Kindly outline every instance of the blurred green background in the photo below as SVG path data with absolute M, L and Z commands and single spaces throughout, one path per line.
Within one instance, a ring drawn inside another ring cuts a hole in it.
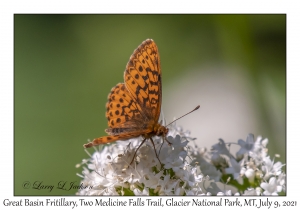
M 255 121 L 259 134 L 269 138 L 269 152 L 272 158 L 275 153 L 281 154 L 279 160 L 285 163 L 286 119 L 286 15 L 280 15 L 23 15 L 19 14 L 14 16 L 14 135 L 14 181 L 14 195 L 74 195 L 77 189 L 69 189 L 70 182 L 80 183 L 80 179 L 76 174 L 82 171 L 74 166 L 88 156 L 84 151 L 82 146 L 87 140 L 105 135 L 104 129 L 108 126 L 105 116 L 105 105 L 109 91 L 116 84 L 123 81 L 123 72 L 127 62 L 134 49 L 147 38 L 153 38 L 159 48 L 163 75 L 163 99 L 172 92 L 179 93 L 176 84 L 171 87 L 172 81 L 179 81 L 184 75 L 191 74 L 197 79 L 197 71 L 201 72 L 201 66 L 214 65 L 230 67 L 239 66 L 247 81 L 250 94 L 245 96 L 255 104 Z M 54 185 L 54 189 L 31 189 L 35 182 L 43 186 Z M 170 114 L 171 118 L 183 114 L 190 110 L 182 109 Z M 201 114 L 196 115 L 200 117 L 189 116 L 189 120 L 195 124 L 201 120 Z M 56 188 L 59 182 L 66 182 L 64 190 Z M 23 184 L 27 181 L 31 183 L 30 189 L 24 189 Z M 217 75 L 223 68 L 211 72 Z M 214 84 L 213 74 L 209 83 Z M 207 97 L 215 97 L 208 92 Z M 180 93 L 175 100 L 180 101 Z M 239 138 L 245 139 L 247 133 Z M 202 97 L 194 94 L 193 98 Z M 191 103 L 191 108 L 198 104 Z M 203 114 L 206 109 L 201 106 Z M 164 110 L 169 108 L 163 104 Z M 266 86 L 266 79 L 270 85 Z M 250 128 L 244 128 L 252 132 Z

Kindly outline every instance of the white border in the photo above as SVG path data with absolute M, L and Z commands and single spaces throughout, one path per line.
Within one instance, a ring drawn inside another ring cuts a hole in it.
M 238 0 L 216 1 L 160 1 L 156 0 L 146 1 L 104 1 L 64 1 L 60 0 L 44 1 L 33 0 L 29 1 L 13 1 L 3 0 L 1 4 L 0 12 L 1 16 L 0 22 L 1 26 L 0 41 L 0 56 L 1 62 L 0 75 L 1 107 L 0 111 L 1 145 L 1 186 L 1 205 L 3 205 L 3 199 L 8 198 L 12 200 L 17 200 L 24 199 L 24 197 L 13 197 L 13 136 L 13 14 L 18 13 L 105 13 L 182 13 L 198 13 L 196 14 L 220 13 L 224 14 L 229 13 L 274 13 L 287 14 L 287 152 L 288 168 L 287 175 L 287 197 L 282 197 L 268 198 L 273 201 L 294 200 L 298 198 L 296 191 L 300 180 L 296 180 L 299 170 L 299 139 L 298 135 L 300 114 L 300 106 L 299 97 L 300 93 L 299 84 L 300 80 L 299 76 L 300 38 L 300 24 L 299 7 L 296 1 L 277 1 L 271 0 L 265 1 L 261 0 L 243 1 Z M 30 197 L 30 199 L 35 199 L 44 200 L 48 198 L 53 199 L 53 197 Z M 81 199 L 74 196 L 67 199 L 76 200 Z M 95 198 L 83 198 L 88 199 L 96 199 Z M 129 199 L 127 198 L 118 198 L 121 199 Z

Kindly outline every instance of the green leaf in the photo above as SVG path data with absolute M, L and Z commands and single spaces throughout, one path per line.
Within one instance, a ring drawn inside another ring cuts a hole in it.
M 134 192 L 128 188 L 123 188 L 125 187 L 117 186 L 119 187 L 115 187 L 115 188 L 117 192 L 120 196 L 124 195 L 125 196 L 135 196 Z
M 154 189 L 149 188 L 149 195 L 152 196 L 159 196 L 158 192 L 156 192 L 155 194 Z

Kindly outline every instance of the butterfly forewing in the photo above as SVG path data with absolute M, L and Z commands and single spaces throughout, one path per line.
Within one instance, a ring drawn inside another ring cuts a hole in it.
M 161 77 L 160 60 L 157 45 L 151 40 L 146 40 L 135 50 L 128 63 L 124 74 L 124 78 L 126 86 L 128 90 L 139 105 L 144 113 L 150 112 L 152 116 L 148 116 L 149 120 L 153 120 L 157 122 L 160 114 L 161 102 Z

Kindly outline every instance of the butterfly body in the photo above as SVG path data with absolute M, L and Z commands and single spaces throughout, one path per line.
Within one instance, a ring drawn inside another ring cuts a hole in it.
M 157 47 L 153 40 L 147 39 L 133 52 L 126 67 L 124 74 L 124 83 L 120 83 L 111 89 L 106 106 L 106 116 L 109 128 L 105 130 L 108 135 L 98 138 L 87 144 L 83 144 L 85 148 L 87 148 L 101 144 L 105 144 L 119 140 L 126 140 L 137 137 L 142 136 L 144 140 L 143 142 L 147 139 L 152 139 L 153 136 L 166 136 L 168 132 L 168 128 L 164 127 L 158 122 L 160 114 L 162 98 L 161 72 L 160 65 L 160 60 Z

